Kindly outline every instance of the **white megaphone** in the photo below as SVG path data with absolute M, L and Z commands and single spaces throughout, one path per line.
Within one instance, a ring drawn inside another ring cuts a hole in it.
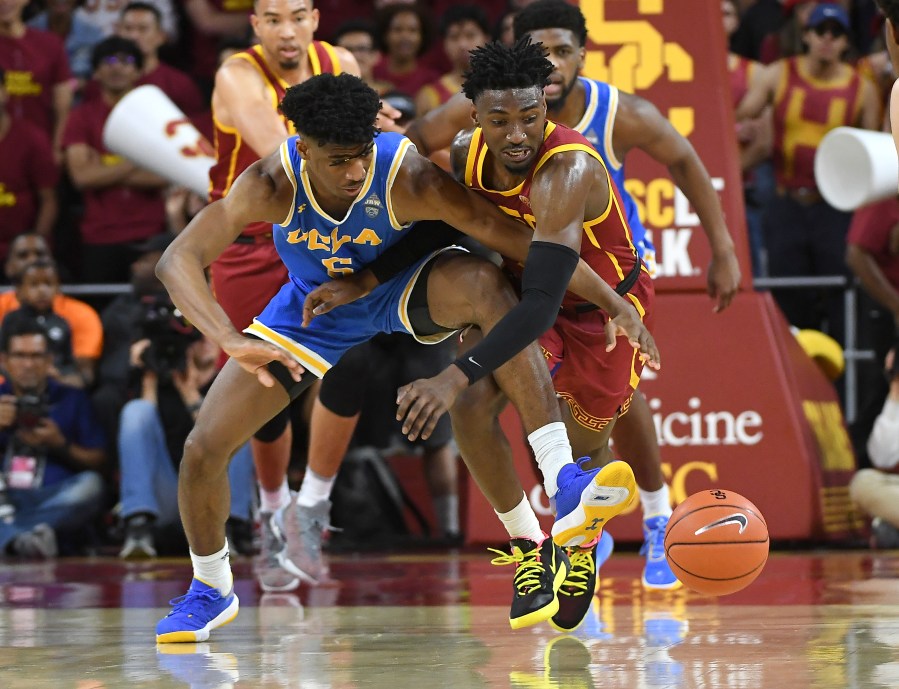
M 837 127 L 826 134 L 816 152 L 814 163 L 816 184 L 824 199 L 832 206 L 843 211 L 851 211 L 865 205 L 897 195 L 899 191 L 899 160 L 891 134 L 882 132 L 846 127 Z
M 105 124 L 103 132 L 104 145 L 111 151 L 158 175 L 205 197 L 209 187 L 209 169 L 215 161 L 213 148 L 188 119 L 160 88 L 152 85 L 145 85 L 136 88 L 124 96 L 114 107 Z

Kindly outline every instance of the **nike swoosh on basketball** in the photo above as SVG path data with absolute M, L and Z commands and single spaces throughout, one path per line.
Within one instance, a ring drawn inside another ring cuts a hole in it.
M 724 526 L 734 524 L 739 526 L 739 532 L 741 535 L 748 525 L 748 519 L 743 513 L 735 513 L 714 521 L 706 525 L 695 531 L 694 535 L 698 536 L 713 529 Z

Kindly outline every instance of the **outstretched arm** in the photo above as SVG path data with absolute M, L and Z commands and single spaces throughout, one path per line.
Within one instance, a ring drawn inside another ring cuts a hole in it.
M 720 311 L 729 306 L 739 287 L 741 275 L 732 240 L 725 222 L 718 195 L 713 187 L 707 171 L 693 147 L 648 100 L 622 93 L 614 127 L 613 137 L 616 155 L 621 152 L 620 160 L 629 149 L 637 147 L 668 168 L 674 182 L 695 208 L 712 250 L 712 257 L 708 272 L 708 293 L 716 302 L 715 310 Z
M 286 352 L 263 341 L 246 338 L 237 332 L 209 288 L 204 271 L 240 233 L 246 225 L 255 222 L 281 223 L 287 216 L 293 201 L 292 187 L 281 167 L 280 156 L 277 152 L 251 166 L 239 176 L 228 195 L 202 209 L 165 251 L 156 268 L 156 273 L 167 289 L 174 303 L 187 319 L 250 372 L 255 373 L 262 384 L 271 387 L 276 382 L 265 366 L 276 359 L 286 366 L 298 381 L 302 368 Z
M 392 201 L 399 212 L 406 211 L 401 221 L 440 219 L 511 260 L 524 264 L 531 248 L 532 231 L 523 223 L 508 216 L 475 192 L 458 184 L 445 172 L 411 150 L 407 155 L 392 192 Z M 408 236 L 381 255 L 368 269 L 348 278 L 324 284 L 309 294 L 304 307 L 304 322 L 348 302 L 359 298 L 433 250 L 451 244 L 455 237 L 453 233 L 437 232 L 432 224 L 411 229 Z M 583 261 L 579 260 L 567 286 L 570 291 L 601 308 L 614 317 L 627 313 L 633 308 L 623 299 Z

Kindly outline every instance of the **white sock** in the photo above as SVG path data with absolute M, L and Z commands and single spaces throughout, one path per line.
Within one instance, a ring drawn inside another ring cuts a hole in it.
M 655 491 L 646 491 L 638 487 L 643 512 L 644 520 L 656 516 L 670 516 L 672 512 L 668 485 L 663 483 L 663 487 Z
M 193 567 L 193 577 L 219 590 L 223 596 L 229 595 L 233 587 L 233 579 L 230 567 L 228 546 L 226 542 L 223 548 L 217 552 L 206 556 L 199 556 L 190 550 L 190 556 Z
M 564 423 L 560 422 L 554 422 L 541 427 L 528 435 L 528 441 L 534 452 L 538 466 L 544 477 L 544 487 L 549 498 L 553 497 L 558 490 L 557 477 L 562 467 L 567 464 L 572 463 L 572 451 Z
M 459 534 L 458 495 L 441 495 L 433 498 L 433 503 L 438 526 L 444 536 L 451 534 Z
M 336 476 L 329 478 L 321 477 L 311 470 L 307 469 L 297 499 L 297 504 L 306 507 L 312 507 L 321 502 L 329 500 Z
M 272 513 L 283 507 L 289 503 L 291 497 L 286 477 L 280 487 L 274 491 L 267 491 L 261 485 L 259 486 L 260 498 L 260 510 L 264 512 Z
M 523 493 L 522 501 L 510 511 L 503 513 L 495 512 L 503 524 L 510 538 L 526 538 L 540 543 L 545 537 L 538 520 L 528 500 L 527 496 Z

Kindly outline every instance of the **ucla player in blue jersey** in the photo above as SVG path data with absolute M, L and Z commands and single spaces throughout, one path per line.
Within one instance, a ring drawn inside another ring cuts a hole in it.
M 552 323 L 567 287 L 614 315 L 606 332 L 611 347 L 620 333 L 650 361 L 658 363 L 658 352 L 635 310 L 582 262 L 568 239 L 535 235 L 420 156 L 405 137 L 378 133 L 374 125 L 380 106 L 378 95 L 355 76 L 322 74 L 289 89 L 280 107 L 300 133 L 240 175 L 228 196 L 205 207 L 165 252 L 156 270 L 181 312 L 231 357 L 208 393 L 185 447 L 179 479 L 179 507 L 190 548 L 194 578 L 186 595 L 172 601 L 173 609 L 156 627 L 156 642 L 195 642 L 207 639 L 211 630 L 232 620 L 238 612 L 223 525 L 228 515 L 227 464 L 236 448 L 339 360 L 344 351 L 380 332 L 405 332 L 424 342 L 440 340 L 472 324 L 486 334 L 480 346 L 448 369 L 450 377 L 465 384 L 491 372 L 515 405 L 528 432 L 550 495 L 556 494 L 572 507 L 563 516 L 569 526 L 582 514 L 584 530 L 595 520 L 606 521 L 624 510 L 636 493 L 632 471 L 620 468 L 584 471 L 576 467 L 541 351 L 532 341 Z M 303 301 L 310 290 L 334 277 L 357 272 L 401 238 L 416 221 L 441 218 L 484 243 L 526 263 L 521 302 L 496 265 L 457 249 L 442 250 L 421 260 L 382 284 L 371 283 L 362 299 L 303 324 Z M 289 280 L 243 334 L 236 331 L 208 288 L 203 270 L 252 222 L 272 222 L 277 250 L 289 271 Z M 510 623 L 515 628 L 550 618 L 558 608 L 557 592 L 570 568 L 564 551 L 538 529 L 526 527 L 514 544 L 513 557 L 518 563 Z M 407 427 L 414 434 L 429 411 L 417 405 L 408 410 Z M 497 511 L 509 512 L 515 505 L 493 505 Z
M 516 39 L 526 34 L 547 48 L 554 70 L 545 91 L 549 118 L 582 133 L 597 149 L 620 191 L 635 240 L 649 269 L 654 268 L 654 253 L 638 215 L 636 204 L 625 188 L 624 162 L 628 152 L 637 147 L 668 168 L 673 180 L 695 208 L 712 249 L 712 259 L 707 272 L 709 294 L 715 301 L 715 312 L 727 307 L 737 292 L 741 277 L 732 239 L 725 223 L 718 196 L 702 163 L 689 141 L 679 134 L 650 101 L 621 91 L 606 83 L 578 76 L 584 65 L 587 33 L 585 18 L 579 8 L 563 0 L 538 0 L 517 14 L 514 23 Z M 668 589 L 680 587 L 663 554 L 664 534 L 671 511 L 669 492 L 662 473 L 660 453 L 649 406 L 639 390 L 634 394 L 629 411 L 618 419 L 612 434 L 617 453 L 633 464 L 644 514 L 644 544 L 641 551 L 647 558 L 641 581 L 646 589 Z M 472 128 L 470 101 L 462 93 L 410 125 L 406 133 L 423 154 L 447 147 L 459 131 Z M 610 537 L 598 550 L 598 559 L 611 553 Z

